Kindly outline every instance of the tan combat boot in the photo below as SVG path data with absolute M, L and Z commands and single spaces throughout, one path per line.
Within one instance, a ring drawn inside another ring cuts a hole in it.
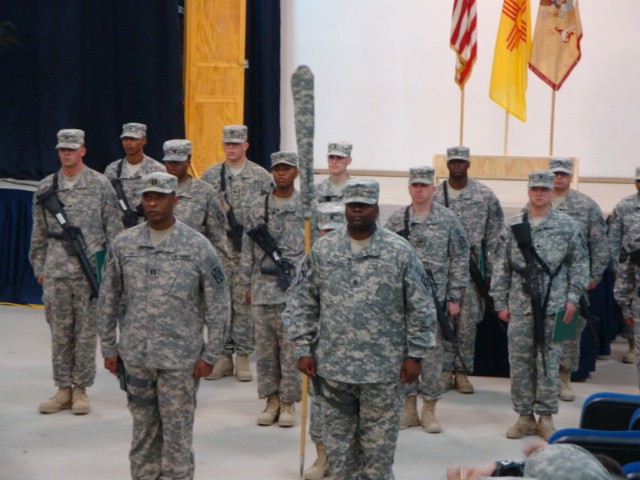
M 450 390 L 453 389 L 455 379 L 452 371 L 448 370 L 444 370 L 442 373 L 442 377 L 444 386 L 444 391 Z
M 572 387 L 571 382 L 571 373 L 564 370 L 560 369 L 559 379 L 560 387 L 559 398 L 563 401 L 575 401 L 575 393 Z
M 293 427 L 295 424 L 295 402 L 281 402 L 280 407 L 280 413 L 278 423 L 279 427 Z
M 535 418 L 533 414 L 527 415 L 520 415 L 516 423 L 509 428 L 506 433 L 506 437 L 510 439 L 519 439 L 524 437 L 528 435 L 536 435 L 538 432 Z
M 246 354 L 238 354 L 236 357 L 236 366 L 235 364 L 236 372 L 236 377 L 238 381 L 243 382 L 248 382 L 252 381 L 252 373 L 250 367 L 249 356 Z
M 53 397 L 39 404 L 39 412 L 44 414 L 55 413 L 65 409 L 70 409 L 72 405 L 71 399 L 72 395 L 72 391 L 71 387 L 63 387 L 58 389 L 58 391 Z
M 72 391 L 72 405 L 71 410 L 74 415 L 84 415 L 90 413 L 90 403 L 84 387 L 74 387 Z
M 329 465 L 324 444 L 322 443 L 316 443 L 317 458 L 310 468 L 304 473 L 304 480 L 322 480 L 324 477 L 329 475 Z
M 623 355 L 623 360 L 622 358 L 623 363 L 633 364 L 636 363 L 637 352 L 634 338 L 629 338 L 631 339 L 628 339 L 629 348 L 627 352 Z
M 437 400 L 424 400 L 423 403 L 421 415 L 421 421 L 420 423 L 423 429 L 428 433 L 439 433 L 442 431 L 442 427 L 435 417 L 435 409 Z
M 418 416 L 417 409 L 417 396 L 413 395 L 405 398 L 404 406 L 400 418 L 400 429 L 404 429 L 420 425 L 420 420 Z
M 474 394 L 474 387 L 469 381 L 465 372 L 459 371 L 455 373 L 455 382 L 458 393 L 469 394 Z
M 273 394 L 269 395 L 267 399 L 265 410 L 258 416 L 257 421 L 258 425 L 266 426 L 271 425 L 275 422 L 279 415 L 280 411 L 280 401 L 278 392 Z
M 204 378 L 207 380 L 216 380 L 226 376 L 229 376 L 233 375 L 233 361 L 231 355 L 221 354 L 218 359 L 218 360 L 214 366 L 212 373 L 208 376 Z
M 552 434 L 556 432 L 555 427 L 553 423 L 552 416 L 549 414 L 541 414 L 538 421 L 537 428 L 537 434 L 544 439 L 548 441 Z

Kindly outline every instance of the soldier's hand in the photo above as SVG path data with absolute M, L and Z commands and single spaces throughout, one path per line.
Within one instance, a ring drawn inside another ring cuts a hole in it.
M 449 315 L 452 318 L 456 317 L 460 312 L 461 311 L 460 304 L 457 302 L 448 301 L 447 303 L 447 307 Z
M 592 290 L 596 288 L 598 284 L 599 283 L 594 280 L 590 280 L 587 287 L 587 290 Z
M 633 317 L 628 318 L 624 319 L 626 326 L 630 327 L 634 327 L 634 321 Z
M 113 374 L 117 376 L 117 369 L 118 357 L 117 355 L 113 355 L 104 359 L 104 367 Z
M 400 379 L 402 383 L 408 384 L 412 383 L 416 381 L 420 375 L 422 369 L 421 362 L 418 362 L 410 358 L 405 358 L 402 364 L 400 374 Z
M 39 275 L 37 278 L 37 283 L 40 285 L 44 284 L 43 283 L 44 278 L 43 275 Z
M 314 357 L 310 356 L 305 356 L 298 359 L 297 366 L 298 370 L 308 376 L 314 376 L 317 372 L 317 365 Z
M 504 309 L 499 311 L 498 314 L 499 318 L 503 321 L 507 323 L 510 321 L 510 311 L 508 307 Z
M 575 314 L 577 309 L 577 305 L 573 303 L 569 302 L 566 302 L 565 308 L 565 312 L 564 316 L 562 320 L 564 324 L 569 324 L 573 318 Z
M 210 364 L 201 359 L 197 363 L 194 369 L 193 374 L 193 378 L 197 379 L 205 377 L 211 374 L 213 370 L 213 365 Z
M 251 291 L 249 290 L 248 289 L 245 293 L 245 301 L 247 305 L 251 305 Z

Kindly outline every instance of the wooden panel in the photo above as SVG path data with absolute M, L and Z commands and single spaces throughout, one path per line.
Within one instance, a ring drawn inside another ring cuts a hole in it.
M 480 156 L 471 155 L 471 164 L 468 172 L 470 177 L 478 179 L 495 180 L 527 180 L 530 172 L 541 170 L 547 170 L 550 157 L 505 156 Z M 448 177 L 448 170 L 446 164 L 446 155 L 440 154 L 433 155 L 433 165 L 436 171 L 436 179 L 444 178 Z M 574 163 L 574 173 L 571 187 L 577 190 L 579 178 L 579 159 L 575 157 L 571 157 Z
M 192 162 L 196 175 L 200 176 L 207 167 L 223 160 L 224 154 L 221 144 L 223 125 L 243 123 L 246 9 L 246 0 L 187 0 L 185 6 L 185 124 L 186 136 L 193 144 Z

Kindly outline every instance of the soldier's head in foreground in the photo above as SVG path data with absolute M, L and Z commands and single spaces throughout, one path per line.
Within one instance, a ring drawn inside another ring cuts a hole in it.
M 379 214 L 379 207 L 378 203 L 379 195 L 379 184 L 376 180 L 358 179 L 352 179 L 347 182 L 344 192 L 345 215 L 350 236 L 357 240 L 362 240 L 371 236 L 374 232 L 376 228 L 376 224 Z
M 554 175 L 554 190 L 560 193 L 567 191 L 570 187 L 573 176 L 574 164 L 572 158 L 558 157 L 552 157 L 549 162 L 549 169 Z
M 145 124 L 137 123 L 127 123 L 122 126 L 121 142 L 127 158 L 142 157 L 144 147 L 147 142 L 147 127 Z
M 465 179 L 467 176 L 467 172 L 470 166 L 470 151 L 468 147 L 462 146 L 455 146 L 447 149 L 447 166 L 449 173 L 449 178 L 454 179 Z
M 551 171 L 546 170 L 542 171 L 537 171 L 529 174 L 528 189 L 528 194 L 531 206 L 535 208 L 544 208 L 551 205 L 554 183 L 554 175 Z
M 325 202 L 327 203 L 322 203 L 317 206 L 317 225 L 321 235 L 324 235 L 334 230 L 342 228 L 346 224 L 345 215 L 345 209 L 344 204 L 332 202 Z
M 327 160 L 329 173 L 333 177 L 338 177 L 346 173 L 349 166 L 352 162 L 351 152 L 352 150 L 352 144 L 345 141 L 329 142 L 328 147 Z
M 75 129 L 62 129 L 57 134 L 57 138 L 58 142 L 56 146 L 63 170 L 73 173 L 77 173 L 83 166 L 83 158 L 86 153 L 86 149 L 84 145 L 85 133 L 83 130 Z
M 248 128 L 244 125 L 228 125 L 223 128 L 223 137 L 222 141 L 225 154 L 225 161 L 232 165 L 238 165 L 242 164 L 246 157 L 246 153 L 249 147 L 248 138 Z
M 434 183 L 435 171 L 432 167 L 426 166 L 409 168 L 409 174 L 410 172 L 408 190 L 412 200 L 412 204 L 417 205 L 423 205 L 430 201 L 436 190 Z
M 298 175 L 298 158 L 296 152 L 288 152 L 282 151 L 273 153 L 270 157 L 271 161 L 271 172 L 275 186 L 276 196 L 278 192 L 292 191 L 295 179 Z
M 177 177 L 165 172 L 154 172 L 143 177 L 142 200 L 143 208 L 150 227 L 155 230 L 164 230 L 170 227 L 174 224 L 173 210 L 179 200 L 175 193 L 178 182 Z
M 175 139 L 166 141 L 163 145 L 164 156 L 163 161 L 166 169 L 168 173 L 177 177 L 179 183 L 187 178 L 189 169 L 191 164 L 191 155 L 192 145 L 190 141 L 185 139 Z

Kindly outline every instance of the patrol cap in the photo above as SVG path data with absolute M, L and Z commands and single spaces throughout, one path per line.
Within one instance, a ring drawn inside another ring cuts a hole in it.
M 352 203 L 362 203 L 372 205 L 378 204 L 379 190 L 379 184 L 377 181 L 368 179 L 349 179 L 343 191 L 345 204 Z
M 455 160 L 461 160 L 465 161 L 470 162 L 470 151 L 468 147 L 460 146 L 455 146 L 447 149 L 447 162 Z
M 237 143 L 239 144 L 247 142 L 248 136 L 248 130 L 247 126 L 243 125 L 228 125 L 223 128 L 223 143 Z
M 169 193 L 175 192 L 178 182 L 177 177 L 165 172 L 153 172 L 146 175 L 142 178 L 142 187 L 141 194 L 148 192 L 155 192 L 168 194 Z
M 549 166 L 549 170 L 553 173 L 560 173 L 573 174 L 573 161 L 571 158 L 559 157 L 554 157 L 550 159 Z
M 137 123 L 127 123 L 122 126 L 123 131 L 120 138 L 133 138 L 138 139 L 146 137 L 147 126 L 145 124 Z
M 524 475 L 541 480 L 573 480 L 578 478 L 582 480 L 609 480 L 613 478 L 600 461 L 584 448 L 573 444 L 550 444 L 536 451 L 525 460 Z
M 85 131 L 77 129 L 63 129 L 57 132 L 57 138 L 58 142 L 55 148 L 58 149 L 64 148 L 65 149 L 71 149 L 75 150 L 81 148 L 84 144 Z
M 340 141 L 336 142 L 332 142 L 328 144 L 328 151 L 327 156 L 336 156 L 345 158 L 351 156 L 351 153 L 353 145 L 351 143 L 344 141 Z
M 434 168 L 427 166 L 418 167 L 410 168 L 409 173 L 410 171 L 409 184 L 421 183 L 429 185 L 433 185 L 435 172 Z
M 317 206 L 317 219 L 318 229 L 323 230 L 333 230 L 338 229 L 345 225 L 346 221 L 344 212 L 345 212 L 344 205 L 340 203 L 330 202 L 322 203 Z
M 541 187 L 551 189 L 553 189 L 554 185 L 554 173 L 548 170 L 543 171 L 538 171 L 530 173 L 529 176 L 528 188 L 537 187 Z
M 640 167 L 636 167 L 635 174 L 634 180 L 635 179 L 636 180 L 640 180 Z
M 188 160 L 191 153 L 191 141 L 184 139 L 175 139 L 164 142 L 163 146 L 164 154 L 163 161 L 172 161 L 183 162 Z
M 271 168 L 279 164 L 286 164 L 298 168 L 298 158 L 296 152 L 288 152 L 282 151 L 273 153 L 272 153 L 270 157 L 271 161 Z

